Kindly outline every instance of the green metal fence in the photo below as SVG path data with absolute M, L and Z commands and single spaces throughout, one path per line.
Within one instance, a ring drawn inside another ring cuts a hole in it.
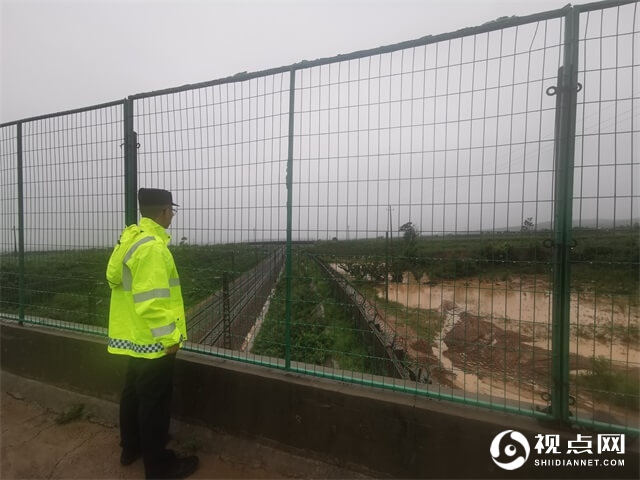
M 170 188 L 181 207 L 172 225 L 173 251 L 183 280 L 193 351 L 321 376 L 567 422 L 638 432 L 640 343 L 638 177 L 640 74 L 640 25 L 636 3 L 623 1 L 570 7 L 361 52 L 130 97 L 123 101 L 1 125 L 0 143 L 2 286 L 0 309 L 4 318 L 105 334 L 109 292 L 103 277 L 105 263 L 123 225 L 137 220 L 135 193 L 140 186 Z

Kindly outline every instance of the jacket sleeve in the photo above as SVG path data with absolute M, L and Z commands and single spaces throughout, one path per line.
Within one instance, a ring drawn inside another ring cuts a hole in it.
M 166 254 L 163 250 L 167 247 L 160 246 L 155 242 L 143 248 L 139 248 L 135 259 L 130 266 L 132 277 L 132 291 L 134 306 L 137 315 L 145 322 L 154 340 L 161 343 L 166 348 L 181 342 L 181 336 L 177 323 L 176 313 L 172 307 L 172 303 L 169 279 L 171 265 L 167 261 Z

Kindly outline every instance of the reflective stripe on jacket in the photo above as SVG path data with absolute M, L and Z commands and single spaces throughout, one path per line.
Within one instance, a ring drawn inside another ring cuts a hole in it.
M 167 247 L 170 239 L 164 228 L 152 220 L 143 217 L 138 225 L 131 225 L 125 229 L 109 260 L 106 274 L 111 290 L 108 351 L 112 353 L 147 358 L 156 358 L 164 356 L 166 348 L 186 340 L 186 328 L 184 308 L 179 278 L 172 254 Z

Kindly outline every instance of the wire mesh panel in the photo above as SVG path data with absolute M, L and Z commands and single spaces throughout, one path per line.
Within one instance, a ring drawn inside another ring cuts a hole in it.
M 23 163 L 25 278 L 24 302 L 27 321 L 48 323 L 73 328 L 85 329 L 84 325 L 106 327 L 109 291 L 104 280 L 106 261 L 123 223 L 123 199 L 122 108 L 120 104 L 108 107 L 49 117 L 24 123 L 22 127 L 23 137 Z
M 18 192 L 17 125 L 11 125 L 0 128 L 0 263 L 0 311 L 18 311 L 18 299 L 19 293 L 18 288 L 19 280 L 18 276 L 19 260 L 19 218 L 18 214 L 19 198 Z
M 173 238 L 174 255 L 180 274 L 186 304 L 190 341 L 208 346 L 248 351 L 247 338 L 284 265 L 282 243 L 286 238 L 286 167 L 287 155 L 289 79 L 288 72 L 244 81 L 224 83 L 194 89 L 136 99 L 134 127 L 138 135 L 138 186 L 170 189 L 180 207 L 170 227 Z
M 563 21 L 552 19 L 297 71 L 295 116 L 293 238 L 319 242 L 312 248 L 299 248 L 297 260 L 303 265 L 310 254 L 364 298 L 369 312 L 361 322 L 352 309 L 357 297 L 323 297 L 324 313 L 303 316 L 304 331 L 326 322 L 327 351 L 320 363 L 325 371 L 360 364 L 374 352 L 371 347 L 333 356 L 344 337 L 371 335 L 382 360 L 401 365 L 399 372 L 386 368 L 370 373 L 395 375 L 407 386 L 420 386 L 438 394 L 459 397 L 469 402 L 487 402 L 499 409 L 506 405 L 529 412 L 536 405 L 544 411 L 551 382 L 550 279 L 550 251 L 542 245 L 552 229 L 553 205 L 555 100 L 544 93 L 555 82 L 563 51 Z M 313 293 L 322 283 L 304 275 L 295 282 L 306 281 Z M 328 303 L 341 314 L 327 315 Z
M 121 102 L 27 120 L 0 127 L 0 247 L 3 317 L 84 329 L 106 326 L 109 291 L 103 276 L 108 257 L 126 220 L 134 219 L 134 192 L 138 187 L 168 188 L 180 206 L 169 230 L 187 311 L 188 348 L 229 358 L 527 414 L 550 414 L 557 419 L 638 428 L 639 312 L 639 165 L 640 37 L 636 3 L 601 9 L 597 6 L 573 7 L 520 19 L 507 19 L 451 34 L 169 90 L 135 95 Z M 578 51 L 578 101 L 564 90 L 577 65 L 570 60 Z M 574 112 L 578 128 L 575 142 L 571 131 Z
M 640 426 L 640 365 L 639 244 L 640 198 L 638 193 L 640 137 L 640 13 L 635 3 L 610 9 L 584 12 L 580 18 L 579 80 L 583 86 L 578 96 L 573 215 L 574 220 L 571 289 L 571 369 L 572 393 L 575 398 L 574 410 L 578 420 Z

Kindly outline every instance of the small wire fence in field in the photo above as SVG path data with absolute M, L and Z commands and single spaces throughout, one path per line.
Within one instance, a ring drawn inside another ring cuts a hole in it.
M 430 392 L 520 409 L 531 409 L 552 382 L 549 350 L 527 351 L 523 330 L 550 320 L 550 296 L 543 296 L 550 282 L 550 256 L 534 246 L 544 238 L 537 232 L 553 221 L 553 169 L 555 101 L 543 93 L 549 82 L 555 82 L 562 59 L 562 19 L 545 20 L 302 70 L 297 78 L 294 156 L 297 161 L 294 176 L 293 229 L 302 238 L 330 241 L 314 249 L 329 265 L 337 266 L 358 290 L 365 290 L 378 315 L 372 325 L 391 339 L 390 351 L 405 363 L 407 382 L 430 382 Z M 543 298 L 531 316 L 508 307 L 507 298 L 521 298 L 529 292 Z M 357 242 L 356 252 L 339 248 L 343 242 Z M 533 223 L 523 232 L 527 219 Z
M 120 102 L 3 125 L 0 138 L 2 226 L 2 316 L 33 322 L 106 327 L 109 291 L 102 279 L 106 259 L 124 223 L 136 221 L 135 194 L 138 187 L 170 188 L 181 209 L 170 226 L 187 309 L 192 350 L 248 362 L 492 408 L 589 425 L 637 431 L 639 424 L 640 316 L 638 238 L 638 127 L 640 27 L 635 2 L 575 7 L 496 22 L 450 34 L 173 89 L 134 95 Z

